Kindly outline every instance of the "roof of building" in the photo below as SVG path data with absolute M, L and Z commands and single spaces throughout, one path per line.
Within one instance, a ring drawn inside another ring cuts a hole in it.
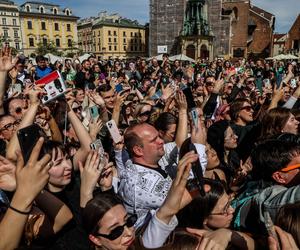
M 286 34 L 282 34 L 276 33 L 274 35 L 274 43 L 285 43 L 286 38 Z
M 19 7 L 20 12 L 27 13 L 34 13 L 38 14 L 55 15 L 68 16 L 72 16 L 72 10 L 69 8 L 60 8 L 60 5 L 56 4 L 42 2 L 36 1 L 28 1 L 24 3 Z M 30 7 L 30 12 L 27 12 L 26 6 L 29 5 Z M 40 8 L 42 6 L 44 7 L 44 11 L 45 12 L 41 13 Z M 57 10 L 57 14 L 54 14 L 54 8 L 58 9 Z M 66 10 L 69 10 L 69 15 L 66 14 Z
M 144 28 L 144 26 L 140 24 L 135 20 L 133 21 L 129 19 L 123 18 L 116 20 L 109 19 L 107 20 L 101 20 L 94 24 L 93 26 L 95 27 L 99 26 L 103 26 L 107 25 L 108 26 L 125 27 L 140 28 Z
M 0 0 L 0 4 L 11 5 L 15 5 L 13 1 L 5 0 Z
M 297 19 L 296 17 L 295 21 L 291 27 L 288 33 L 290 33 L 292 29 L 293 29 L 296 24 L 297 26 L 298 21 L 300 24 L 300 14 L 298 14 Z
M 273 15 L 273 14 L 266 11 L 256 6 L 252 5 L 251 6 L 251 10 L 262 17 L 263 17 L 269 20 L 269 21 L 273 21 L 271 20 L 274 19 L 275 15 Z

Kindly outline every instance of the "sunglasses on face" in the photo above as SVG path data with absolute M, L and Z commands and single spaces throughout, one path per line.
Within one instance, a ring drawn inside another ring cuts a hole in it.
M 119 226 L 113 229 L 110 233 L 111 234 L 100 234 L 98 233 L 94 236 L 100 236 L 106 238 L 110 240 L 114 240 L 118 238 L 122 235 L 124 231 L 124 227 L 130 228 L 133 227 L 137 220 L 137 215 L 135 214 L 127 218 L 125 225 Z
M 248 112 L 252 111 L 253 110 L 252 106 L 247 106 L 243 107 L 239 110 L 244 110 Z
M 151 115 L 151 111 L 146 111 L 142 113 L 138 116 L 150 116 Z
M 288 172 L 292 170 L 300 168 L 300 164 L 294 164 L 296 165 L 291 165 L 284 168 L 279 171 L 285 172 Z
M 254 84 L 256 82 L 253 80 L 249 80 L 245 83 L 248 84 Z
M 15 122 L 6 124 L 7 125 L 3 126 L 4 127 L 0 129 L 0 133 L 1 132 L 5 130 L 9 130 L 13 128 L 14 126 L 18 126 L 20 124 L 21 120 L 16 120 Z

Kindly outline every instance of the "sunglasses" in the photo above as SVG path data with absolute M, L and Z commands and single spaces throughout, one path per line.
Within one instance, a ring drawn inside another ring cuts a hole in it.
M 252 111 L 253 110 L 252 106 L 247 106 L 243 107 L 239 110 L 244 110 L 248 112 Z
M 279 171 L 285 172 L 288 172 L 292 170 L 300 168 L 300 164 L 294 164 L 296 165 L 291 165 L 284 168 Z
M 114 229 L 109 233 L 111 234 L 100 234 L 98 233 L 94 235 L 96 236 L 100 236 L 106 238 L 110 240 L 114 240 L 118 238 L 122 235 L 124 231 L 124 227 L 130 228 L 133 227 L 137 220 L 137 215 L 135 214 L 132 215 L 127 218 L 125 225 L 119 226 Z
M 9 130 L 13 128 L 14 126 L 18 126 L 20 124 L 21 120 L 16 120 L 15 122 L 6 124 L 7 125 L 3 126 L 4 127 L 0 129 L 0 133 L 1 132 L 5 130 Z
M 245 83 L 248 84 L 255 83 L 255 81 L 254 80 L 250 80 Z
M 142 113 L 138 116 L 150 116 L 151 115 L 151 111 L 146 111 Z

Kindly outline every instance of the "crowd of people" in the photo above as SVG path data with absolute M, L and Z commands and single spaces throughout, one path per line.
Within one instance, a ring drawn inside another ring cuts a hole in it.
M 93 56 L 81 62 L 75 58 L 51 63 L 42 55 L 36 56 L 36 65 L 22 55 L 13 58 L 10 48 L 4 47 L 0 54 L 0 136 L 1 144 L 0 167 L 0 249 L 106 249 L 110 250 L 143 249 L 213 250 L 220 249 L 300 249 L 300 147 L 299 126 L 300 64 L 296 62 L 236 59 L 228 60 L 217 58 L 213 61 L 199 60 L 195 63 L 169 60 L 168 54 L 164 54 L 163 60 L 137 58 L 130 60 L 99 60 Z M 46 87 L 38 81 L 55 71 L 59 72 L 66 87 L 65 91 L 48 102 L 45 101 Z

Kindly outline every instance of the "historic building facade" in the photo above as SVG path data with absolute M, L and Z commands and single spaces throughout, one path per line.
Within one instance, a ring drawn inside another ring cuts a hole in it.
M 186 12 L 185 12 L 183 28 L 181 38 L 181 51 L 189 57 L 195 59 L 206 59 L 213 60 L 213 38 L 208 22 L 208 6 L 205 0 L 189 0 L 186 4 Z
M 120 58 L 132 58 L 138 56 L 146 56 L 146 30 L 145 26 L 141 25 L 136 21 L 133 21 L 126 18 L 123 18 L 117 14 L 109 15 L 105 12 L 100 12 L 98 17 L 80 20 L 78 24 L 79 48 L 86 52 L 94 53 L 99 59 Z
M 0 35 L 1 41 L 18 50 L 22 50 L 22 40 L 20 24 L 18 6 L 13 3 L 15 2 L 1 0 L 0 3 Z
M 24 54 L 29 55 L 34 52 L 38 44 L 42 43 L 46 44 L 52 41 L 60 51 L 65 51 L 78 43 L 77 30 L 77 23 L 78 17 L 73 16 L 71 9 L 67 8 L 62 9 L 59 5 L 29 1 L 31 2 L 26 2 L 20 6 L 20 20 L 22 32 Z

